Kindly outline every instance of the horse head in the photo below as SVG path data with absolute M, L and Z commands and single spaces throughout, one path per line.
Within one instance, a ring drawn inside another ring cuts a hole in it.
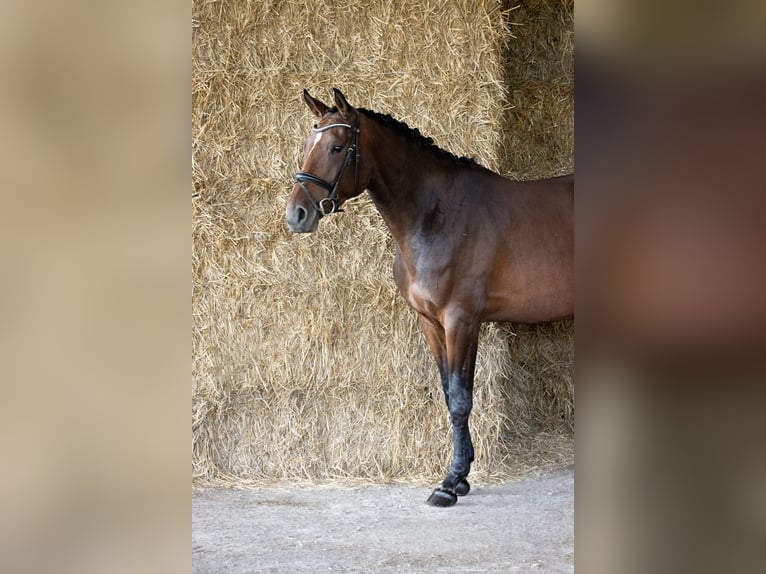
M 359 186 L 359 112 L 349 104 L 341 92 L 334 87 L 335 106 L 331 108 L 304 90 L 303 97 L 306 104 L 319 119 L 304 142 L 302 169 L 295 174 L 293 189 L 287 203 L 286 212 L 287 224 L 293 232 L 306 233 L 315 231 L 321 217 L 338 212 L 345 201 L 358 195 L 365 189 Z

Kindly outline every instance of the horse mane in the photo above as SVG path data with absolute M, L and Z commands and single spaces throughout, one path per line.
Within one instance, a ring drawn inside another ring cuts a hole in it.
M 443 157 L 447 157 L 457 162 L 469 164 L 478 164 L 473 158 L 462 156 L 458 156 L 436 145 L 433 139 L 422 135 L 419 129 L 410 127 L 405 123 L 395 119 L 390 114 L 383 114 L 363 108 L 358 108 L 358 111 L 401 134 L 424 148 L 429 150 Z
M 439 156 L 449 158 L 456 162 L 472 165 L 479 165 L 473 158 L 462 156 L 458 156 L 436 145 L 433 139 L 422 135 L 419 129 L 410 127 L 404 122 L 394 119 L 390 114 L 384 114 L 363 108 L 357 108 L 357 111 L 406 137 L 407 139 L 432 152 Z M 335 106 L 327 110 L 327 113 L 334 113 L 338 111 Z

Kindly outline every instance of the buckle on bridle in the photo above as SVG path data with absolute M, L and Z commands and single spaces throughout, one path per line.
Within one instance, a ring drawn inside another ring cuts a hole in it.
M 330 215 L 337 212 L 342 212 L 343 210 L 338 208 L 338 202 L 336 198 L 328 197 L 323 199 L 318 202 L 318 211 L 324 216 Z M 331 207 L 329 211 L 325 209 L 325 202 L 329 202 Z

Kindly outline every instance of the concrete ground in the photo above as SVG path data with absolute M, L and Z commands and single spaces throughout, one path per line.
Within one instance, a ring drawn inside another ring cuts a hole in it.
M 470 572 L 569 573 L 574 572 L 574 471 L 570 469 L 528 477 L 515 482 L 489 486 L 474 485 L 471 493 L 451 508 L 434 508 L 423 503 L 430 493 L 428 488 L 409 486 L 372 486 L 344 488 L 335 486 L 265 488 L 254 490 L 195 489 L 192 496 L 192 560 L 194 574 L 295 573 L 299 572 L 466 573 Z

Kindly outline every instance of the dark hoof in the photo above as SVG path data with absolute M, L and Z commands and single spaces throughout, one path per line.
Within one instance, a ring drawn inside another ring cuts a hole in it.
M 467 495 L 470 491 L 471 488 L 469 482 L 463 477 L 457 485 L 455 489 L 456 494 L 461 497 Z
M 427 500 L 427 504 L 439 507 L 446 507 L 453 506 L 457 501 L 457 495 L 454 493 L 440 488 L 436 488 Z

